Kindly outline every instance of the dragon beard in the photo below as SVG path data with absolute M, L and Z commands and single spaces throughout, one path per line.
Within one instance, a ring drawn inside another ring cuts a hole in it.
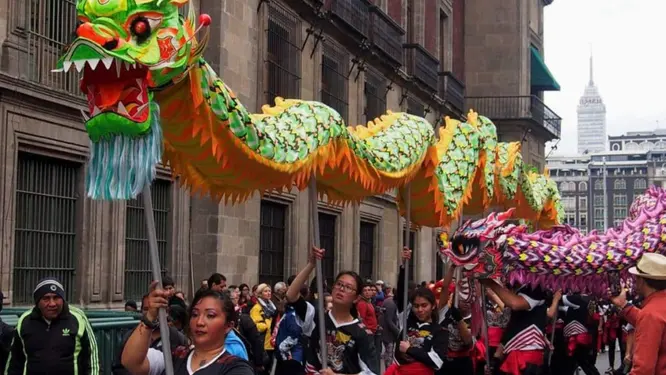
M 160 124 L 160 112 L 157 103 L 150 101 L 150 128 L 148 132 L 138 137 L 120 134 L 105 137 L 90 143 L 91 154 L 88 167 L 87 182 L 87 197 L 108 197 L 112 199 L 127 199 L 134 198 L 156 177 L 156 165 L 161 161 L 163 149 L 162 142 L 162 130 Z

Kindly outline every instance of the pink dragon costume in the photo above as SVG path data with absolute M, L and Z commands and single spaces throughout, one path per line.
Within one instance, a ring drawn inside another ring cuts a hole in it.
M 567 225 L 558 225 L 546 230 L 529 231 L 527 225 L 511 222 L 513 209 L 500 213 L 492 213 L 486 218 L 466 222 L 454 232 L 449 242 L 447 233 L 443 232 L 437 237 L 441 254 L 449 257 L 454 264 L 463 267 L 465 277 L 482 278 L 503 278 L 510 283 L 538 285 L 551 290 L 561 289 L 565 292 L 580 292 L 603 297 L 615 278 L 627 279 L 628 275 L 626 270 L 637 263 L 644 252 L 666 253 L 666 190 L 652 186 L 644 194 L 637 197 L 631 206 L 629 216 L 622 224 L 603 233 L 593 231 L 586 235 Z M 460 295 L 465 299 L 471 299 L 473 294 L 466 291 Z M 463 280 L 462 285 L 469 285 L 469 281 Z

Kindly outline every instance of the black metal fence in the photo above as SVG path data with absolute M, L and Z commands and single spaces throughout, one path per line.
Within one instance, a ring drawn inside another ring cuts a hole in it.
M 542 127 L 549 132 L 556 138 L 559 138 L 561 134 L 561 118 L 553 111 L 540 99 L 536 96 L 509 96 L 487 97 L 466 97 L 466 107 L 494 120 L 530 120 Z

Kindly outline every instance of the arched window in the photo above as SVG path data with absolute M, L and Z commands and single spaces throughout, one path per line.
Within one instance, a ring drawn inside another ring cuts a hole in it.
M 578 183 L 578 190 L 581 191 L 587 191 L 588 187 L 588 186 L 587 182 L 583 181 Z
M 625 149 L 627 150 L 634 151 L 639 149 L 639 145 L 637 143 L 633 142 L 628 142 L 626 145 Z
M 622 190 L 626 189 L 626 181 L 623 179 L 616 179 L 614 182 L 614 189 L 617 190 Z
M 662 141 L 657 141 L 654 147 L 654 149 L 659 150 L 666 150 L 666 142 Z
M 636 179 L 634 182 L 634 189 L 637 190 L 643 190 L 647 188 L 647 185 L 646 180 L 641 178 L 642 179 Z
M 595 190 L 603 190 L 603 181 L 601 179 L 597 179 L 595 182 L 594 187 Z
M 566 182 L 562 182 L 560 185 L 560 191 L 569 191 L 569 184 Z
M 645 141 L 640 144 L 640 149 L 646 151 L 648 151 L 652 149 L 653 145 L 653 143 L 646 141 Z

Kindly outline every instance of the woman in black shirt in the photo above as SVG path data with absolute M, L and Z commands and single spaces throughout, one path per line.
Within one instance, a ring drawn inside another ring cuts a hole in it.
M 438 322 L 437 304 L 433 292 L 429 289 L 421 287 L 416 289 L 409 297 L 409 304 L 405 310 L 402 291 L 404 287 L 404 280 L 405 276 L 404 261 L 411 257 L 411 251 L 405 247 L 402 258 L 404 263 L 400 266 L 397 288 L 396 300 L 401 328 L 401 335 L 396 343 L 395 358 L 394 364 L 387 369 L 386 375 L 404 375 L 416 373 L 426 375 L 432 375 L 435 371 L 440 369 L 447 352 L 448 334 Z M 407 312 L 406 333 L 407 339 L 402 342 L 403 317 Z
M 369 367 L 376 363 L 376 353 L 373 338 L 368 335 L 364 326 L 356 316 L 353 305 L 360 293 L 363 284 L 361 278 L 354 271 L 344 271 L 338 274 L 332 287 L 332 309 L 325 313 L 325 326 L 327 349 L 327 368 L 323 370 L 320 348 L 320 340 L 319 331 L 317 327 L 318 321 L 316 317 L 322 311 L 317 311 L 312 318 L 314 325 L 307 350 L 305 372 L 309 374 L 319 373 L 320 375 L 353 374 L 373 375 L 379 373 L 378 369 Z M 296 303 L 301 297 L 299 291 L 306 282 L 309 276 L 315 268 L 317 259 L 322 259 L 325 250 L 313 247 L 310 255 L 308 264 L 297 276 L 290 286 L 286 296 L 289 303 Z

